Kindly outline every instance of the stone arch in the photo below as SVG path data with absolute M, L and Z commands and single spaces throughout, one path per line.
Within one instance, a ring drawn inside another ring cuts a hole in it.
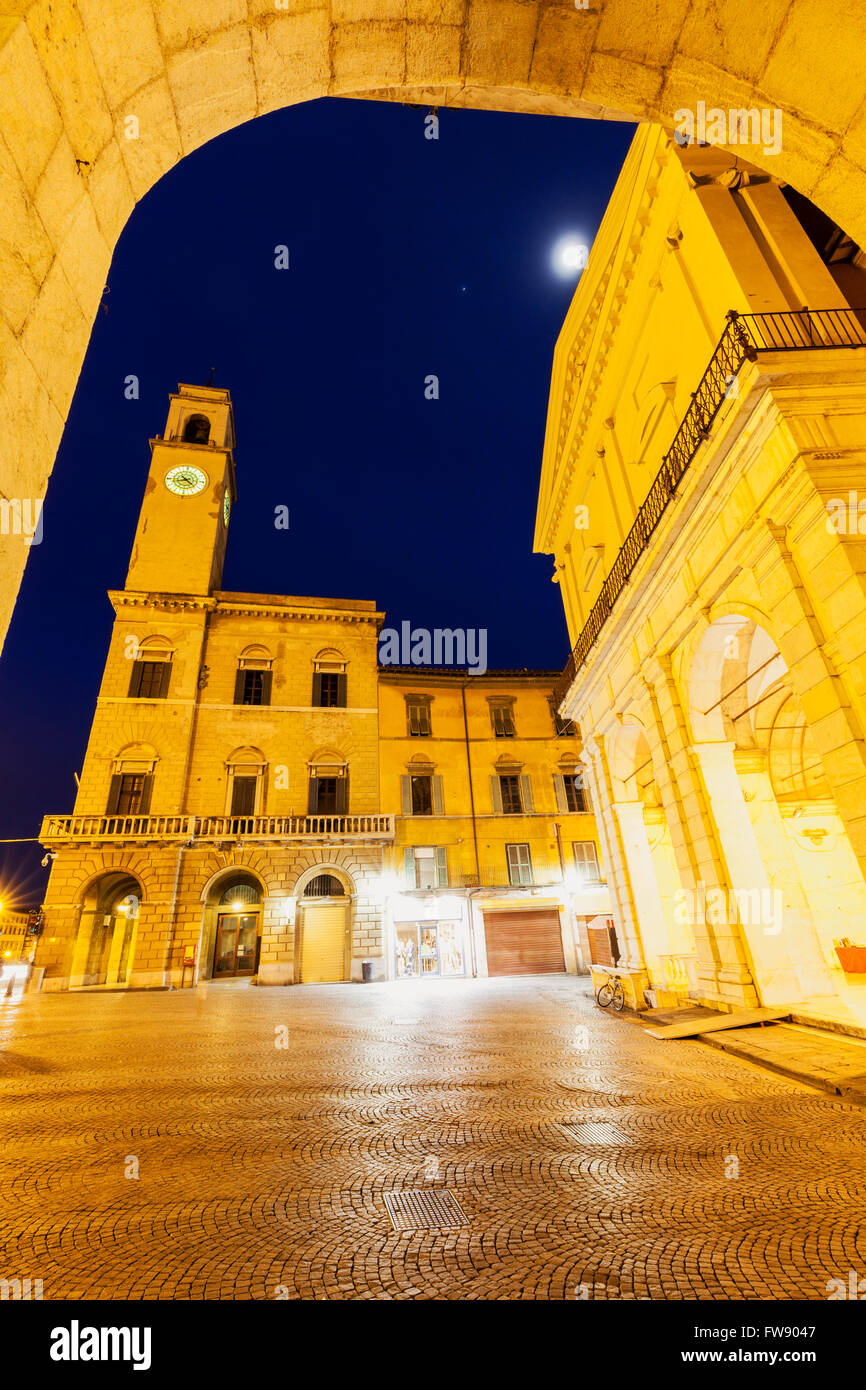
M 305 889 L 318 876 L 324 874 L 334 877 L 342 884 L 345 895 L 350 899 L 356 897 L 356 886 L 353 878 L 342 864 L 338 864 L 328 859 L 323 860 L 299 870 L 294 882 L 289 891 L 299 901 L 304 897 Z
M 91 874 L 79 890 L 80 900 L 71 954 L 70 983 L 72 987 L 126 984 L 133 960 L 139 917 L 145 894 L 141 878 L 126 868 L 108 867 L 95 875 Z
M 221 900 L 227 889 L 235 883 L 243 884 L 250 883 L 258 889 L 259 901 L 254 911 L 256 922 L 256 950 L 261 939 L 265 916 L 265 908 L 269 893 L 269 889 L 262 875 L 248 863 L 231 863 L 220 867 L 216 872 L 211 873 L 200 895 L 202 906 L 197 965 L 197 978 L 201 980 L 214 978 L 215 953 L 220 916 L 229 910 Z
M 819 26 L 810 0 L 790 0 L 781 19 L 773 6 L 697 6 L 690 0 L 668 0 L 662 21 L 648 29 L 643 10 L 630 0 L 606 0 L 602 13 L 537 0 L 493 6 L 486 0 L 432 7 L 418 3 L 383 6 L 382 0 L 345 0 L 336 18 L 325 4 L 299 12 L 262 1 L 235 7 L 160 3 L 132 8 L 119 0 L 84 6 L 69 0 L 23 0 L 0 29 L 0 157 L 6 185 L 0 211 L 0 239 L 13 249 L 4 259 L 6 294 L 0 328 L 0 418 L 9 456 L 17 459 L 20 487 L 32 497 L 43 497 L 117 239 L 136 202 L 183 157 L 227 130 L 281 107 L 327 95 L 595 118 L 657 121 L 673 132 L 679 111 L 702 101 L 725 108 L 779 108 L 786 135 L 778 154 L 765 156 L 760 146 L 734 149 L 807 195 L 862 245 L 866 243 L 866 148 L 863 141 L 862 91 L 853 58 L 863 49 L 857 10 L 845 0 L 826 0 Z M 0 636 L 5 634 L 28 548 L 8 545 L 2 550 Z

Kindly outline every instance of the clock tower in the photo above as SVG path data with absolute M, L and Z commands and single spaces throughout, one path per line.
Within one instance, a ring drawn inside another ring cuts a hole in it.
M 179 384 L 178 392 L 172 396 L 164 435 L 151 440 L 151 464 L 125 585 L 127 590 L 207 595 L 221 586 L 230 509 L 235 497 L 233 450 L 235 442 L 233 412 L 229 391 L 218 388 Z

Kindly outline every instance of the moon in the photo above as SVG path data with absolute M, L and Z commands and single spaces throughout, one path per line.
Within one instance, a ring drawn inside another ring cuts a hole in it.
M 554 270 L 563 278 L 577 278 L 586 266 L 589 250 L 588 246 L 576 234 L 566 234 L 557 241 L 553 248 L 551 260 Z

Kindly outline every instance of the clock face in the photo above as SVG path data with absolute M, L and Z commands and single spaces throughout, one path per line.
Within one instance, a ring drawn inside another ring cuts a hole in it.
M 230 496 L 228 488 L 226 488 L 224 493 L 223 504 L 223 515 L 224 523 L 227 527 L 229 522 L 230 508 Z
M 207 485 L 208 479 L 206 474 L 200 469 L 191 465 L 181 465 L 170 470 L 165 477 L 165 483 L 168 489 L 177 495 L 188 496 L 200 493 Z

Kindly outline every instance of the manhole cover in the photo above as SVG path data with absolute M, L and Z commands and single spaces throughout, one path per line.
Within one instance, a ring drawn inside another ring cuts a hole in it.
M 592 1145 L 619 1146 L 633 1142 L 631 1136 L 619 1126 L 613 1123 L 605 1122 L 561 1122 L 559 1127 L 571 1138 L 575 1138 L 582 1143 Z
M 442 1189 L 389 1192 L 384 1194 L 385 1203 L 394 1229 L 399 1231 L 458 1227 L 469 1224 L 468 1218 L 452 1192 Z

